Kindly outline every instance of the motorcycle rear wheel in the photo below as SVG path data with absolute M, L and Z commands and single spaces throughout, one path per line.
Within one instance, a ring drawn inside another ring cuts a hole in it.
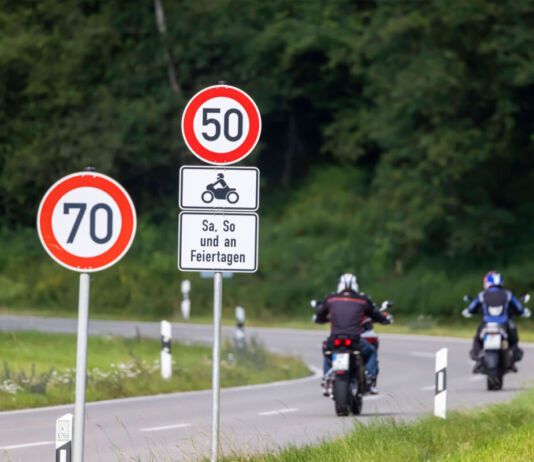
M 333 387 L 333 391 L 336 413 L 339 416 L 349 416 L 349 404 L 352 399 L 350 391 L 349 383 L 347 380 L 340 377 L 336 377 L 334 381 Z
M 211 203 L 214 199 L 214 194 L 210 191 L 204 191 L 201 196 L 202 201 L 206 203 Z

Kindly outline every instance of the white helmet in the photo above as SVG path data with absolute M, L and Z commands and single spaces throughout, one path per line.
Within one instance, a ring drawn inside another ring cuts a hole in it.
M 351 290 L 358 293 L 359 287 L 358 282 L 356 276 L 350 273 L 344 273 L 339 279 L 337 289 L 337 293 L 347 290 Z

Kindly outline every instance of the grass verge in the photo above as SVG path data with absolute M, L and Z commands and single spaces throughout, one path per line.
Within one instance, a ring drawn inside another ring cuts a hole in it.
M 348 436 L 314 446 L 299 448 L 291 447 L 279 453 L 269 453 L 257 456 L 232 456 L 224 461 L 279 462 L 318 462 L 331 461 L 342 462 L 377 461 L 436 461 L 459 462 L 528 461 L 534 460 L 534 390 L 528 390 L 509 403 L 492 405 L 485 409 L 477 409 L 467 413 L 450 412 L 446 420 L 433 417 L 428 417 L 413 423 L 397 422 L 393 420 L 377 420 L 367 425 L 356 422 L 354 430 Z
M 172 343 L 173 363 L 173 377 L 169 380 L 161 379 L 159 366 L 160 342 L 156 340 L 97 336 L 90 336 L 88 340 L 87 383 L 86 400 L 91 401 L 163 393 L 208 389 L 211 385 L 211 349 L 203 346 Z M 0 372 L 0 410 L 16 409 L 70 403 L 74 401 L 75 375 L 76 335 L 48 334 L 33 332 L 0 333 L 0 358 L 4 359 Z M 307 368 L 299 359 L 274 355 L 253 340 L 247 344 L 245 351 L 238 351 L 231 345 L 226 345 L 221 354 L 221 387 L 253 384 L 302 377 L 310 374 Z

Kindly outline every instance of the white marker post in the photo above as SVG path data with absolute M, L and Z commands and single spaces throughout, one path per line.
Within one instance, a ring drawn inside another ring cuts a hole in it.
M 447 372 L 448 352 L 447 348 L 443 348 L 436 353 L 435 362 L 435 387 L 434 410 L 434 415 L 444 419 L 446 418 L 447 402 Z
M 160 363 L 161 361 L 161 374 L 163 379 L 170 379 L 172 375 L 172 362 L 171 349 L 172 329 L 172 325 L 167 321 L 163 320 L 161 323 L 161 346 L 162 344 Z
M 245 318 L 245 311 L 243 307 L 237 306 L 235 310 L 236 320 L 236 328 L 234 334 L 234 341 L 236 349 L 243 350 L 245 346 L 245 332 L 244 328 Z
M 181 312 L 183 319 L 189 319 L 190 315 L 190 305 L 191 307 L 189 295 L 191 288 L 191 284 L 189 280 L 183 280 L 181 284 L 182 299 L 181 306 Z
M 108 268 L 117 262 L 126 254 L 134 239 L 136 228 L 136 215 L 135 208 L 128 194 L 121 185 L 111 178 L 96 172 L 90 167 L 83 172 L 75 173 L 62 178 L 53 185 L 45 194 L 39 207 L 37 219 L 37 229 L 42 245 L 52 259 L 66 268 L 80 273 L 79 294 L 74 428 L 72 446 L 73 462 L 83 462 L 84 447 L 85 398 L 89 301 L 90 285 L 90 273 Z
M 242 160 L 251 153 L 259 139 L 261 131 L 261 117 L 255 102 L 242 90 L 219 81 L 219 85 L 206 88 L 197 93 L 187 104 L 182 117 L 182 133 L 187 146 L 195 156 L 207 163 L 217 166 L 212 168 L 184 167 L 180 170 L 179 201 L 180 208 L 194 210 L 179 215 L 178 268 L 182 271 L 214 272 L 214 330 L 213 349 L 211 462 L 217 462 L 219 451 L 220 397 L 220 349 L 222 302 L 222 272 L 255 272 L 257 268 L 258 216 L 254 213 L 228 213 L 228 209 L 255 211 L 259 205 L 259 171 L 254 168 L 240 169 L 227 167 Z
M 56 420 L 56 455 L 55 462 L 71 462 L 72 454 L 73 419 L 73 415 L 69 413 Z

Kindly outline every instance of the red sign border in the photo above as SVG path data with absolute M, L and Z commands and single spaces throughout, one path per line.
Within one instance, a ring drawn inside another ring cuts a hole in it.
M 250 154 L 258 142 L 261 132 L 261 116 L 258 108 L 252 98 L 245 92 L 235 87 L 226 85 L 215 85 L 204 89 L 195 94 L 188 103 L 183 113 L 181 127 L 184 140 L 187 146 L 196 157 L 205 162 L 214 165 L 230 165 L 243 159 Z M 233 150 L 226 153 L 218 153 L 205 148 L 198 140 L 194 132 L 194 117 L 200 106 L 208 100 L 217 97 L 226 97 L 237 101 L 245 110 L 249 119 L 249 131 L 247 136 L 240 146 Z
M 96 272 L 110 267 L 122 258 L 130 247 L 135 236 L 137 221 L 135 207 L 130 197 L 124 188 L 117 182 L 108 176 L 94 172 L 77 172 L 64 177 L 53 184 L 45 194 L 40 204 L 37 216 L 37 227 L 40 240 L 47 253 L 59 264 L 69 269 L 80 272 Z M 93 187 L 108 193 L 118 205 L 121 215 L 122 224 L 119 236 L 113 246 L 103 253 L 94 257 L 80 257 L 69 252 L 60 245 L 54 235 L 52 227 L 52 214 L 57 203 L 66 193 L 80 187 Z

